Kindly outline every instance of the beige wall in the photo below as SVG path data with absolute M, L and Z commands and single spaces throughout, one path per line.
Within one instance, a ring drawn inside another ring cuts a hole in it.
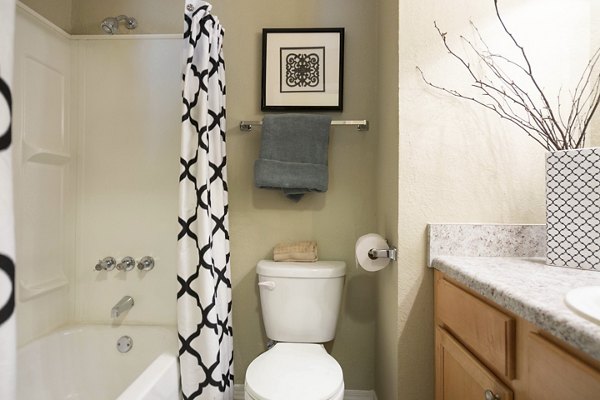
M 510 125 L 472 105 L 444 95 L 426 86 L 415 70 L 416 64 L 424 69 L 429 78 L 447 87 L 460 88 L 465 73 L 451 61 L 433 27 L 434 19 L 449 38 L 469 33 L 469 18 L 473 19 L 484 33 L 496 42 L 498 29 L 493 12 L 493 2 L 465 0 L 451 2 L 429 0 L 421 2 L 400 1 L 400 71 L 399 237 L 400 257 L 398 283 L 399 330 L 398 335 L 398 385 L 401 399 L 433 399 L 433 352 L 432 271 L 426 268 L 426 223 L 431 222 L 487 222 L 544 223 L 544 150 Z M 587 14 L 577 15 L 580 10 L 571 3 L 511 0 L 501 2 L 508 22 L 527 47 L 541 79 L 554 88 L 569 71 L 577 71 L 576 64 L 587 57 L 587 34 L 580 36 L 582 19 L 587 22 Z
M 376 123 L 378 137 L 376 174 L 377 184 L 377 231 L 388 239 L 389 243 L 397 246 L 398 240 L 398 0 L 380 0 L 378 4 L 378 30 L 377 34 L 378 52 L 377 68 L 378 80 L 378 111 Z M 394 262 L 377 274 L 377 326 L 375 340 L 376 353 L 375 364 L 375 389 L 379 400 L 394 400 L 398 399 L 397 370 L 397 331 L 398 263 Z
M 73 0 L 19 0 L 24 4 L 34 10 L 42 16 L 65 31 L 71 34 L 72 26 L 71 16 L 72 17 Z
M 372 389 L 374 380 L 375 276 L 355 269 L 353 250 L 356 239 L 361 235 L 376 230 L 376 199 L 374 174 L 378 131 L 376 127 L 367 133 L 357 133 L 351 128 L 335 128 L 331 134 L 330 153 L 330 187 L 327 194 L 311 194 L 295 205 L 277 192 L 254 189 L 252 181 L 252 167 L 258 153 L 260 133 L 242 134 L 236 126 L 241 119 L 259 119 L 261 47 L 261 29 L 265 27 L 292 27 L 341 26 L 346 28 L 344 113 L 331 113 L 335 119 L 365 118 L 375 122 L 377 118 L 376 72 L 372 64 L 376 58 L 376 10 L 369 1 L 353 0 L 283 2 L 278 0 L 248 2 L 215 1 L 215 11 L 227 29 L 225 49 L 228 85 L 228 149 L 231 216 L 230 220 L 232 255 L 236 381 L 241 384 L 246 367 L 264 348 L 265 339 L 261 322 L 254 266 L 259 259 L 271 257 L 272 246 L 283 240 L 314 239 L 318 241 L 320 259 L 343 259 L 348 265 L 344 302 L 337 335 L 331 351 L 344 370 L 347 389 Z

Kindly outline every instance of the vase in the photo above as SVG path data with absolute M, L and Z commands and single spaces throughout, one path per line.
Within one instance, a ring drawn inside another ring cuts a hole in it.
M 555 266 L 600 271 L 600 148 L 587 148 L 552 152 L 546 155 L 546 221 L 547 243 L 546 260 L 548 265 Z

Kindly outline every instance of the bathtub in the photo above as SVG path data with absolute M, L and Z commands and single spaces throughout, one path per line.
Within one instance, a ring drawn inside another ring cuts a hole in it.
M 179 398 L 179 383 L 177 357 L 177 334 L 174 327 L 124 325 L 120 326 L 100 325 L 77 325 L 54 332 L 20 348 L 17 355 L 18 370 L 17 400 L 114 400 L 175 400 Z M 117 340 L 125 334 L 133 339 L 133 344 L 129 352 L 121 353 L 116 348 Z

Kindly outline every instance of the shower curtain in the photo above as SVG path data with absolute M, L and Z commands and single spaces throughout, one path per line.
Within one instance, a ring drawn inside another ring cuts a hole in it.
M 10 86 L 12 78 L 15 0 L 0 0 L 0 13 L 2 21 L 0 25 L 0 399 L 12 400 L 16 398 L 16 326 L 14 312 L 15 307 L 14 294 L 14 245 L 11 158 L 11 115 L 12 105 Z
M 183 75 L 183 105 L 179 189 L 178 280 L 178 318 L 179 352 L 183 399 L 233 400 L 233 354 L 232 311 L 228 222 L 228 199 L 225 138 L 225 71 L 222 51 L 224 31 L 217 18 L 210 14 L 211 4 L 198 0 L 187 0 L 185 14 L 185 65 Z

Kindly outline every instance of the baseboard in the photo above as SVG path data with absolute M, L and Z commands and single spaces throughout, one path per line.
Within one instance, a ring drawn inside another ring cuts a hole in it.
M 346 390 L 344 394 L 344 400 L 377 400 L 376 393 L 372 390 Z M 235 384 L 234 387 L 234 400 L 244 400 L 244 384 Z
M 344 394 L 344 400 L 377 400 L 377 397 L 375 391 L 371 390 L 346 390 Z
M 244 400 L 244 385 L 242 384 L 235 384 L 234 387 L 234 400 Z

